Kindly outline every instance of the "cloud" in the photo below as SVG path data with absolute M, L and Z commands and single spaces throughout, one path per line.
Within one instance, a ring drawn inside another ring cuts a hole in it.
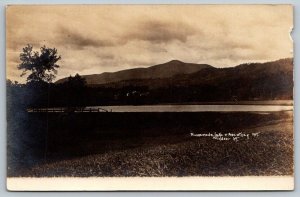
M 101 59 L 112 60 L 116 57 L 114 56 L 116 55 L 107 53 L 105 54 L 99 54 L 96 56 L 100 58 Z
M 114 43 L 110 40 L 106 40 L 99 38 L 94 37 L 90 35 L 85 34 L 82 32 L 77 31 L 75 28 L 73 29 L 72 30 L 65 27 L 60 27 L 58 31 L 57 38 L 58 40 L 66 45 L 76 49 L 82 49 L 86 47 L 110 47 L 114 45 Z
M 170 21 L 148 20 L 146 21 L 139 21 L 138 23 L 131 27 L 130 31 L 126 32 L 125 32 L 123 36 L 121 36 L 121 43 L 123 42 L 127 42 L 131 40 L 138 40 L 147 41 L 153 43 L 168 43 L 177 40 L 181 42 L 186 42 L 188 37 L 195 34 L 196 33 L 200 33 L 199 31 L 197 32 L 197 30 L 189 25 L 185 23 L 177 21 L 177 22 Z
M 17 68 L 19 55 L 23 47 L 31 43 L 37 51 L 43 44 L 51 48 L 55 47 L 62 58 L 59 62 L 60 67 L 58 73 L 57 79 L 78 73 L 82 75 L 106 72 L 110 72 L 137 67 L 145 67 L 166 62 L 173 59 L 177 59 L 187 62 L 206 63 L 219 67 L 227 67 L 246 62 L 268 61 L 293 56 L 292 43 L 289 32 L 293 22 L 292 13 L 292 7 L 288 5 L 269 6 L 265 5 L 129 5 L 107 5 L 91 6 L 87 5 L 33 6 L 23 6 L 9 6 L 7 12 L 6 40 L 7 52 L 7 77 L 16 80 L 25 82 L 24 78 L 19 78 L 20 72 Z

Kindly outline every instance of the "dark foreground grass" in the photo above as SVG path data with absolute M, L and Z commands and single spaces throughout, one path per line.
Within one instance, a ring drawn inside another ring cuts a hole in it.
M 146 115 L 142 118 L 140 113 L 138 117 L 126 117 L 127 122 L 117 122 L 123 116 L 114 117 L 114 123 L 107 121 L 99 123 L 94 122 L 94 126 L 90 127 L 88 131 L 80 133 L 84 127 L 77 127 L 83 124 L 89 124 L 96 120 L 87 119 L 92 115 L 85 115 L 86 121 L 93 121 L 88 123 L 73 123 L 77 129 L 76 135 L 70 136 L 72 140 L 66 141 L 66 133 L 70 132 L 68 125 L 61 120 L 62 125 L 49 125 L 57 132 L 60 127 L 61 136 L 57 133 L 50 138 L 49 150 L 46 161 L 21 170 L 12 176 L 40 177 L 67 176 L 76 177 L 103 176 L 107 177 L 140 176 L 214 176 L 289 175 L 293 175 L 293 125 L 292 112 L 277 112 L 268 114 L 246 113 L 212 113 L 186 114 L 185 118 L 172 115 L 166 119 L 165 115 L 158 115 L 157 120 L 144 120 L 150 116 Z M 260 133 L 255 137 L 250 135 L 249 139 L 241 138 L 237 141 L 229 140 L 222 141 L 213 139 L 209 137 L 191 137 L 190 132 L 198 133 L 215 132 L 229 133 L 227 132 Z M 84 122 L 84 116 L 79 118 Z

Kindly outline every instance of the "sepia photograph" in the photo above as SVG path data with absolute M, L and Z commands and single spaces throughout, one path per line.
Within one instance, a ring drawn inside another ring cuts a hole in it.
M 7 188 L 12 191 L 69 190 L 268 190 L 294 190 L 294 179 L 293 41 L 291 35 L 293 28 L 293 6 L 285 4 L 269 5 L 199 5 L 7 5 L 6 10 L 6 83 L 7 109 Z

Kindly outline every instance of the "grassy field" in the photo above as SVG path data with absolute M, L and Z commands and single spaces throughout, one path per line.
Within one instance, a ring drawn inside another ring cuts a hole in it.
M 94 114 L 52 115 L 48 116 L 48 133 L 46 158 L 36 164 L 19 168 L 18 173 L 11 172 L 10 176 L 42 177 L 47 176 L 68 176 L 77 177 L 100 176 L 228 176 L 261 175 L 293 175 L 293 123 L 292 112 L 252 113 L 224 113 L 208 112 L 206 113 L 130 113 Z M 191 132 L 196 133 L 237 133 L 249 134 L 249 138 L 244 137 L 237 140 L 217 140 L 210 137 L 201 137 L 191 136 Z M 35 114 L 33 118 L 46 118 L 39 114 Z

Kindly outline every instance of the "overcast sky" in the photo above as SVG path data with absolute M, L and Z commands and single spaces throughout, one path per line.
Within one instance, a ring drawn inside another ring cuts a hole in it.
M 216 67 L 228 67 L 247 62 L 261 62 L 293 56 L 292 43 L 290 36 L 290 32 L 293 26 L 292 7 L 287 5 L 279 5 L 275 6 L 269 5 L 252 6 L 222 5 L 184 5 L 146 5 L 140 6 L 126 5 L 118 6 L 114 5 L 82 6 L 9 6 L 7 10 L 7 78 L 24 83 L 26 77 L 20 78 L 21 71 L 16 69 L 19 63 L 19 55 L 26 44 L 32 44 L 36 50 L 45 45 L 51 48 L 55 47 L 62 58 L 59 62 L 60 66 L 57 79 L 78 73 L 82 75 L 116 71 L 124 69 L 139 67 L 146 67 L 176 59 L 186 62 L 197 63 L 206 63 Z

